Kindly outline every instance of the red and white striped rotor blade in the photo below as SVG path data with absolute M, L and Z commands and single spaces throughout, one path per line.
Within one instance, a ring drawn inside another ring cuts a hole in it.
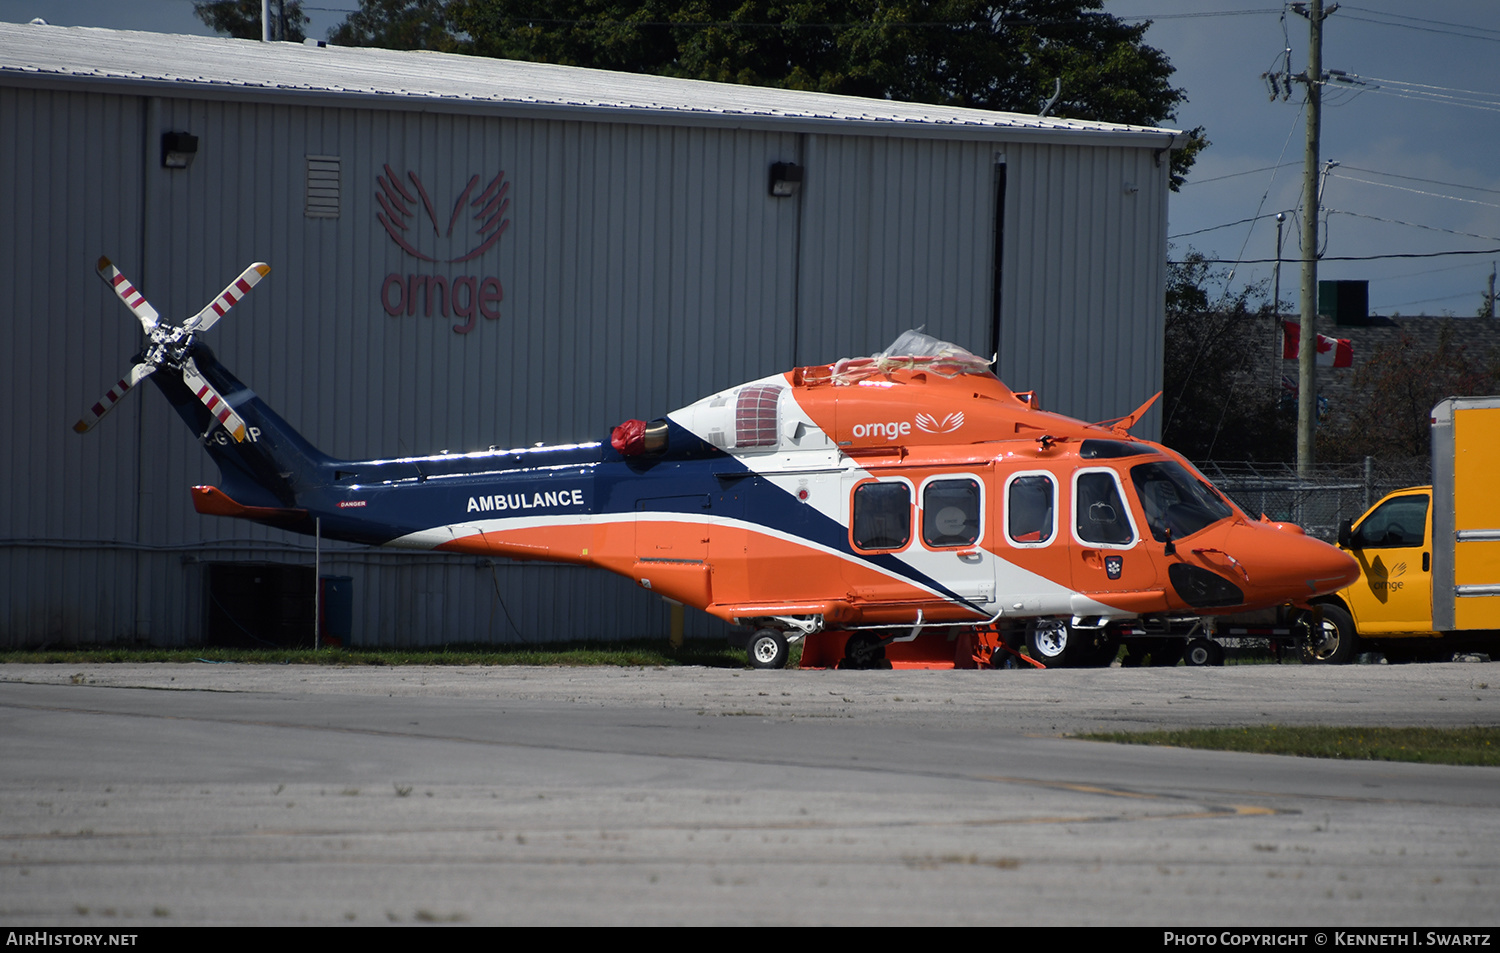
M 198 313 L 184 322 L 183 327 L 190 331 L 207 331 L 231 308 L 263 278 L 269 273 L 271 267 L 261 262 L 256 262 L 244 270 L 241 275 L 228 285 L 223 292 Z
M 190 389 L 237 442 L 242 442 L 246 435 L 246 425 L 242 418 L 232 409 L 224 399 L 201 374 L 192 359 L 188 358 L 182 365 L 182 378 Z
M 104 416 L 110 412 L 136 384 L 157 369 L 154 365 L 143 363 L 134 366 L 126 377 L 117 382 L 100 400 L 95 403 L 73 427 L 76 432 L 81 434 L 92 430 Z
M 101 278 L 111 287 L 119 298 L 135 314 L 148 335 L 159 323 L 159 315 L 142 294 L 112 263 L 107 257 L 101 257 L 97 263 L 96 269 Z

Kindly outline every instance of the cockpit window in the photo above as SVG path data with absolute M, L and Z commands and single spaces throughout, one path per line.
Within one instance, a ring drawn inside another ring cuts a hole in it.
M 1131 468 L 1131 478 L 1154 539 L 1159 542 L 1186 537 L 1213 523 L 1232 515 L 1232 511 L 1210 487 L 1174 461 L 1163 461 L 1143 464 Z
M 1110 545 L 1128 545 L 1134 542 L 1134 532 L 1113 471 L 1092 471 L 1078 474 L 1075 486 L 1075 523 L 1077 536 L 1082 542 Z

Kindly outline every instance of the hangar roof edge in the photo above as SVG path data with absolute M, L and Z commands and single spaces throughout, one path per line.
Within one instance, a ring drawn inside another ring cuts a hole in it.
M 582 112 L 594 117 L 623 114 L 644 122 L 678 122 L 689 119 L 857 126 L 869 131 L 903 129 L 927 134 L 980 133 L 1054 137 L 1106 138 L 1124 146 L 1148 140 L 1157 147 L 1177 130 L 729 84 L 442 53 L 306 45 L 93 28 L 0 23 L 0 85 L 32 85 L 53 81 L 148 88 L 194 96 L 217 92 L 238 97 L 345 99 L 400 108 L 441 107 L 455 110 L 512 107 L 519 112 Z

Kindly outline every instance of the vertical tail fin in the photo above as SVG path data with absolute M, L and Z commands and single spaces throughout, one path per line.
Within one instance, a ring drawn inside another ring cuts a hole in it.
M 191 360 L 200 375 L 214 389 L 244 426 L 243 439 L 236 439 L 216 413 L 203 403 L 181 376 L 170 374 L 151 375 L 153 380 L 183 420 L 199 435 L 199 440 L 221 470 L 223 493 L 247 507 L 295 508 L 300 493 L 326 483 L 329 470 L 337 461 L 317 449 L 220 363 L 209 348 L 197 343 L 191 350 Z

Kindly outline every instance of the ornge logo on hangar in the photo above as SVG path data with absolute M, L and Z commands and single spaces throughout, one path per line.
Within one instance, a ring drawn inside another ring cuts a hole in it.
M 376 217 L 392 241 L 408 256 L 433 265 L 460 265 L 477 261 L 496 244 L 510 224 L 507 216 L 510 184 L 502 171 L 480 190 L 481 175 L 472 175 L 451 206 L 436 206 L 426 185 L 414 171 L 408 171 L 403 179 L 387 163 L 377 178 L 376 200 L 379 206 Z M 450 275 L 420 272 L 420 264 L 409 273 L 392 272 L 386 276 L 379 292 L 383 308 L 392 316 L 440 313 L 443 317 L 456 316 L 464 322 L 452 325 L 455 333 L 466 334 L 473 330 L 478 316 L 497 321 L 504 290 L 498 278 L 473 274 Z

